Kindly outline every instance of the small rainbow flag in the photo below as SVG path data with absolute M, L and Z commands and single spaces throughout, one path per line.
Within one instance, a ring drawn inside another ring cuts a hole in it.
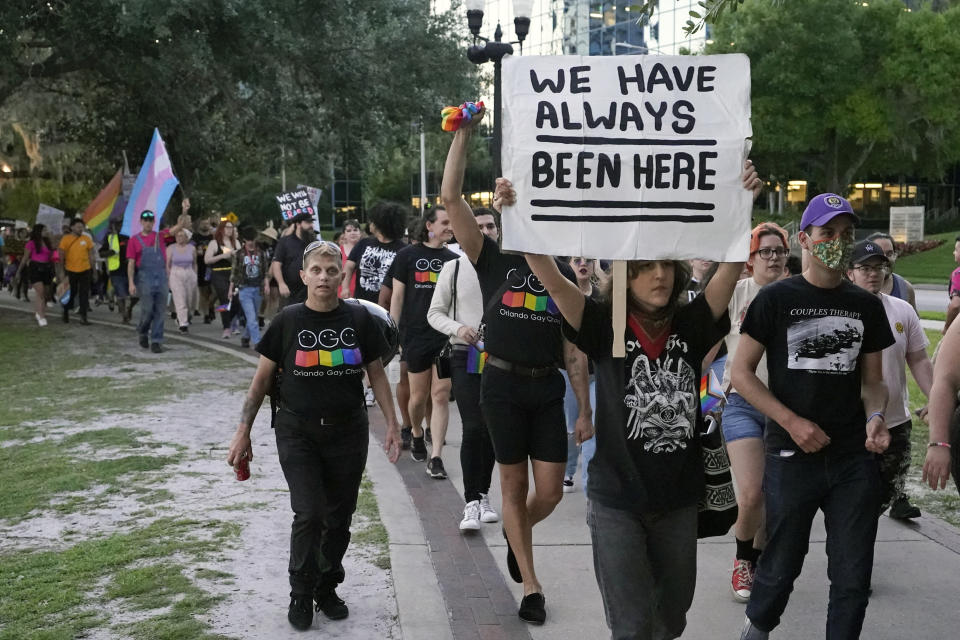
M 487 357 L 487 353 L 474 346 L 470 346 L 467 353 L 466 369 L 466 373 L 479 374 L 483 371 Z
M 705 414 L 717 408 L 725 398 L 720 382 L 712 370 L 708 370 L 707 374 L 702 377 L 700 384 L 700 393 L 701 413 Z
M 122 170 L 119 170 L 104 188 L 87 207 L 82 214 L 82 218 L 91 234 L 97 242 L 102 242 L 109 227 L 108 223 L 122 204 L 121 192 L 122 188 Z

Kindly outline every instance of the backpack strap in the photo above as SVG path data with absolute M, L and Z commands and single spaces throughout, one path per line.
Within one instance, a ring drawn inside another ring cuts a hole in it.
M 280 389 L 286 359 L 293 347 L 294 333 L 294 321 L 304 303 L 298 303 L 284 308 L 271 322 L 281 322 L 282 342 L 285 346 L 276 370 L 270 392 L 271 428 L 275 427 L 275 419 L 281 402 Z

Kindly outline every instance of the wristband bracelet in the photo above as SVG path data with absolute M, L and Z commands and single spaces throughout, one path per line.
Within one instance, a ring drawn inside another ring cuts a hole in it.
M 931 442 L 928 444 L 928 448 L 937 447 L 943 447 L 949 449 L 951 449 L 951 444 L 947 442 Z
M 886 418 L 885 417 L 883 412 L 877 411 L 875 412 L 874 412 L 868 417 L 866 422 L 870 422 L 874 417 L 878 417 L 878 416 L 882 419 Z

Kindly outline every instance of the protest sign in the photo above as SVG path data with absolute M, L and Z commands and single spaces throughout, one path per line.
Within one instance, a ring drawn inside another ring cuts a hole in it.
M 506 57 L 503 64 L 503 175 L 515 184 L 517 203 L 503 210 L 503 246 L 506 250 L 624 260 L 698 257 L 724 261 L 746 260 L 748 251 L 752 194 L 742 188 L 741 173 L 751 144 L 749 59 L 741 54 L 706 56 L 624 56 L 608 57 L 552 56 Z
M 47 229 L 52 235 L 57 236 L 61 234 L 62 225 L 64 220 L 64 212 L 48 205 L 43 204 L 39 204 L 35 223 L 45 225 Z
M 924 239 L 924 215 L 925 208 L 921 206 L 903 206 L 901 207 L 890 207 L 889 233 L 896 242 L 918 242 Z
M 312 207 L 317 210 L 318 205 L 322 190 L 314 187 L 298 184 L 296 188 L 299 190 L 306 190 L 310 202 Z M 320 230 L 318 217 L 318 213 L 314 217 L 314 228 L 318 233 Z
M 319 229 L 318 224 L 316 209 L 310 199 L 308 192 L 306 188 L 299 188 L 296 190 L 277 195 L 276 198 L 280 207 L 283 220 L 289 220 L 302 213 L 306 213 L 310 214 L 313 220 L 315 229 Z

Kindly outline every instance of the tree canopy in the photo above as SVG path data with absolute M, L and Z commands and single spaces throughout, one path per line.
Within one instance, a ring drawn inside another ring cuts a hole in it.
M 898 0 L 874 0 L 864 3 L 841 0 L 808 0 L 775 6 L 765 0 L 747 0 L 737 12 L 727 14 L 716 26 L 707 53 L 745 52 L 751 59 L 754 156 L 765 170 L 781 178 L 808 176 L 825 189 L 842 193 L 855 178 L 870 173 L 939 179 L 947 166 L 960 160 L 960 114 L 955 107 L 960 91 L 960 7 L 937 12 L 926 7 L 913 10 Z
M 127 150 L 134 171 L 146 152 L 153 127 L 159 127 L 184 190 L 195 200 L 220 209 L 223 200 L 253 204 L 279 189 L 279 167 L 282 161 L 291 178 L 322 186 L 333 162 L 362 167 L 409 132 L 409 123 L 422 117 L 434 122 L 441 107 L 478 94 L 477 72 L 464 56 L 461 19 L 453 14 L 431 15 L 429 0 L 91 0 L 85 2 L 5 0 L 0 11 L 0 141 L 0 156 L 16 156 L 18 173 L 52 179 L 89 181 L 94 192 L 121 163 L 121 150 Z M 253 189 L 256 193 L 236 194 L 237 187 Z

